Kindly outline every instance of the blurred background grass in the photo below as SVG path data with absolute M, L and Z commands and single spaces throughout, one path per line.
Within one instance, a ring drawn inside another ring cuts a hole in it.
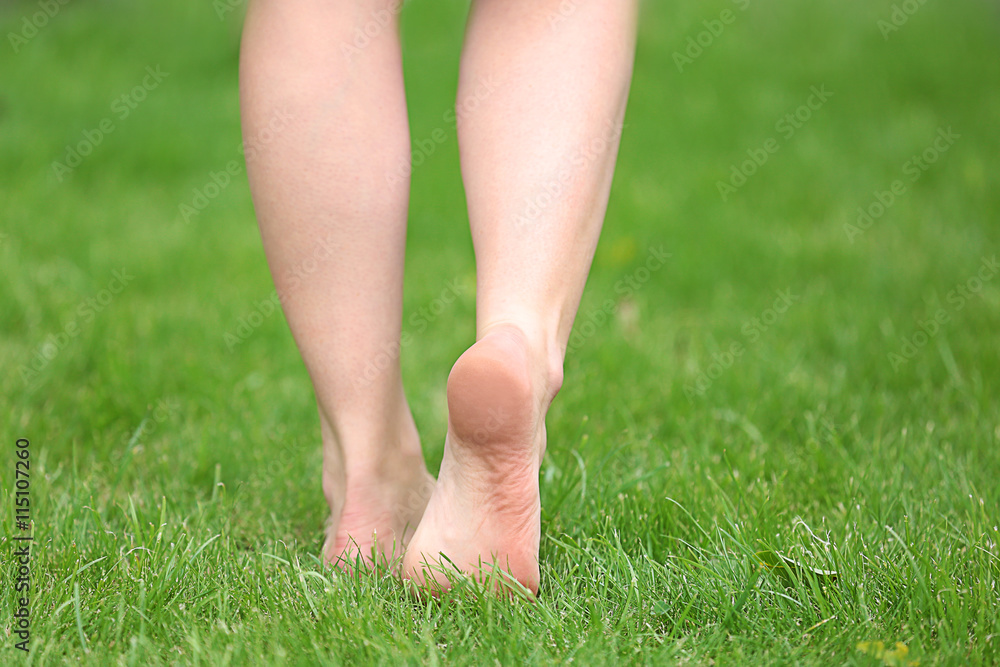
M 996 2 L 926 2 L 896 32 L 882 34 L 895 4 L 886 0 L 802 3 L 646 0 L 643 10 L 634 84 L 607 222 L 581 309 L 563 390 L 549 418 L 550 452 L 544 471 L 545 534 L 595 535 L 626 524 L 628 543 L 663 558 L 688 527 L 663 499 L 668 496 L 706 516 L 731 509 L 730 494 L 774 514 L 755 528 L 772 539 L 796 517 L 818 526 L 831 519 L 844 531 L 859 498 L 875 524 L 903 521 L 903 498 L 934 499 L 932 514 L 964 516 L 973 491 L 996 521 L 998 501 L 1000 278 L 991 277 L 958 310 L 946 295 L 973 277 L 1000 246 L 1000 16 Z M 69 3 L 22 45 L 13 42 L 40 5 L 18 1 L 0 5 L 0 266 L 0 352 L 4 442 L 29 436 L 39 459 L 35 516 L 52 547 L 38 556 L 59 580 L 81 501 L 106 510 L 130 501 L 154 514 L 162 495 L 185 507 L 211 497 L 216 475 L 241 501 L 226 521 L 247 543 L 283 539 L 316 550 L 325 509 L 319 490 L 317 424 L 308 380 L 280 312 L 266 317 L 234 348 L 225 341 L 273 293 L 242 172 L 187 223 L 179 210 L 240 152 L 237 75 L 241 5 L 221 16 L 211 2 L 136 3 L 95 0 Z M 408 392 L 432 471 L 438 466 L 446 426 L 444 382 L 453 361 L 474 339 L 474 266 L 453 130 L 444 117 L 454 100 L 466 2 L 410 0 L 402 16 L 412 138 L 425 139 L 441 127 L 449 136 L 413 173 L 404 322 L 431 305 L 452 280 L 464 287 L 460 298 L 424 327 L 408 326 L 415 342 L 401 355 Z M 903 172 L 904 163 L 931 146 L 941 127 L 961 136 L 870 228 L 852 241 L 844 228 Z M 814 85 L 833 94 L 738 191 L 722 201 L 717 184 L 776 132 L 776 123 L 806 101 Z M 108 117 L 116 127 L 61 181 L 52 164 Z M 680 72 L 675 56 L 727 8 L 736 19 Z M 169 74 L 125 119 L 113 113 L 112 102 L 142 82 L 148 66 Z M 912 358 L 895 365 L 889 359 L 941 307 L 952 317 Z M 801 298 L 754 341 L 744 328 L 770 307 L 781 289 Z M 685 392 L 735 340 L 747 350 L 702 393 Z M 672 257 L 628 296 L 615 288 L 661 246 Z M 82 317 L 80 307 L 107 287 L 117 269 L 135 278 L 91 319 Z M 591 470 L 591 496 L 564 502 L 582 467 Z M 54 338 L 72 322 L 80 328 L 62 347 Z M 610 298 L 616 310 L 606 323 L 594 314 Z M 60 349 L 34 374 L 31 362 L 53 350 Z

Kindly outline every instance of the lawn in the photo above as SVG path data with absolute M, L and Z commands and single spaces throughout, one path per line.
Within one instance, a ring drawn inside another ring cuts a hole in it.
M 537 604 L 497 599 L 461 587 L 442 602 L 413 599 L 389 573 L 340 576 L 318 562 L 326 508 L 320 491 L 318 423 L 308 379 L 273 294 L 242 166 L 237 91 L 241 0 L 153 2 L 5 2 L 0 9 L 0 347 L 2 414 L 0 664 L 625 664 L 974 665 L 1000 662 L 1000 269 L 1000 11 L 990 1 L 645 1 L 627 124 L 607 220 L 567 356 L 565 385 L 548 418 L 549 451 L 543 467 L 542 586 Z M 431 472 L 440 464 L 446 422 L 444 383 L 453 360 L 474 340 L 474 267 L 450 114 L 467 2 L 409 0 L 402 15 L 412 136 L 421 156 L 413 172 L 404 321 L 413 341 L 401 354 L 405 380 Z M 17 650 L 19 548 L 15 508 L 17 451 L 30 455 L 30 654 Z

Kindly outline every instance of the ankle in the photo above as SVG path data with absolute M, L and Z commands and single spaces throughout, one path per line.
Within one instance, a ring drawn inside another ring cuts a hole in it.
M 554 336 L 550 334 L 540 327 L 520 324 L 508 321 L 497 321 L 482 327 L 478 337 L 481 341 L 488 334 L 507 329 L 511 335 L 519 337 L 524 343 L 528 352 L 533 383 L 537 389 L 537 396 L 546 409 L 561 388 L 563 381 L 563 353 Z
M 415 486 L 425 486 L 429 478 L 422 454 L 418 452 L 397 451 L 385 454 L 379 461 L 366 460 L 353 462 L 350 466 L 341 467 L 336 461 L 329 463 L 330 457 L 325 454 L 322 476 L 322 490 L 331 510 L 359 503 L 365 505 L 392 500 L 394 491 L 409 491 Z
M 403 468 L 424 466 L 419 436 L 408 407 L 404 406 L 396 419 L 386 419 L 384 415 L 367 417 L 341 415 L 336 428 L 321 411 L 321 426 L 323 450 L 323 470 L 324 484 L 349 485 L 356 480 L 398 477 Z

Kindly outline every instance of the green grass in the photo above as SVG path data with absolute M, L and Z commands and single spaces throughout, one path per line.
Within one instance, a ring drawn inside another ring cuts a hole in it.
M 280 312 L 266 317 L 232 350 L 225 339 L 273 291 L 242 174 L 186 225 L 177 209 L 238 153 L 237 59 L 240 10 L 220 21 L 209 2 L 137 3 L 109 0 L 68 4 L 16 54 L 7 39 L 38 6 L 19 1 L 0 8 L 3 74 L 0 80 L 0 345 L 3 452 L 0 664 L 563 664 L 991 664 L 1000 662 L 1000 455 L 1000 275 L 948 297 L 1000 249 L 1000 17 L 994 3 L 930 1 L 885 40 L 876 23 L 892 13 L 889 0 L 803 3 L 645 2 L 629 116 L 607 222 L 577 323 L 563 389 L 548 419 L 550 449 L 543 467 L 542 591 L 537 605 L 503 601 L 460 589 L 444 603 L 411 600 L 392 576 L 336 576 L 317 563 L 325 506 L 320 492 L 318 430 L 308 379 Z M 441 121 L 454 95 L 465 2 L 412 0 L 403 16 L 413 139 L 445 127 L 450 137 L 414 172 L 405 303 L 407 321 L 456 280 L 462 297 L 413 333 L 401 361 L 430 470 L 438 469 L 446 425 L 444 382 L 452 362 L 474 338 L 474 270 L 452 128 Z M 31 654 L 24 657 L 7 633 L 14 608 L 13 442 L 30 437 L 34 532 Z M 861 235 L 849 240 L 848 225 L 948 126 L 961 137 Z M 109 116 L 116 128 L 60 183 L 51 163 Z M 781 148 L 724 202 L 716 183 L 772 136 Z M 763 549 L 840 574 L 834 583 L 760 569 L 753 554 Z M 736 19 L 681 73 L 673 55 L 728 6 Z M 147 64 L 170 74 L 127 118 L 117 119 L 110 103 L 142 81 Z M 834 93 L 787 141 L 775 124 L 806 101 L 814 84 Z M 926 321 L 942 311 L 949 320 L 902 362 L 893 359 Z M 91 304 L 122 269 L 133 278 L 99 312 Z M 857 649 L 865 641 L 907 645 L 906 660 Z M 672 254 L 659 271 L 640 271 L 652 246 Z M 769 313 L 779 290 L 790 290 L 794 301 L 783 314 Z M 36 374 L 21 369 L 57 350 Z

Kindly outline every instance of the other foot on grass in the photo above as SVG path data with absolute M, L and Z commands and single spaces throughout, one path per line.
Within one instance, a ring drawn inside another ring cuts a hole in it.
M 405 456 L 389 457 L 379 465 L 379 469 L 368 473 L 341 476 L 337 482 L 323 481 L 327 497 L 333 500 L 323 552 L 326 562 L 351 572 L 360 565 L 363 570 L 377 563 L 397 567 L 406 544 L 414 533 L 434 488 L 434 479 L 427 473 L 422 456 L 418 453 Z M 330 487 L 343 484 L 342 492 Z

